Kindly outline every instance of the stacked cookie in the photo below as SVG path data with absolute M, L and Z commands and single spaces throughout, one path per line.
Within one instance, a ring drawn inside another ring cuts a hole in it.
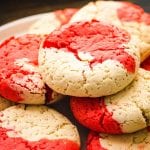
M 65 117 L 56 111 L 41 104 L 50 104 L 62 99 L 65 95 L 70 96 L 70 106 L 74 116 L 79 123 L 91 130 L 87 139 L 87 150 L 102 150 L 106 149 L 110 150 L 143 149 L 148 150 L 150 146 L 149 140 L 150 136 L 149 132 L 150 120 L 150 36 L 147 34 L 150 29 L 150 15 L 137 5 L 126 2 L 102 1 L 97 1 L 88 4 L 79 10 L 75 9 L 68 9 L 56 11 L 49 14 L 32 25 L 27 34 L 17 37 L 12 37 L 1 43 L 0 48 L 0 94 L 6 103 L 3 109 L 11 105 L 22 103 L 18 105 L 10 107 L 2 111 L 0 117 L 0 149 L 5 150 L 17 149 L 20 150 L 24 149 L 39 150 L 80 150 L 80 141 L 79 134 L 75 126 Z M 5 98 L 13 102 L 8 102 Z
M 79 97 L 71 97 L 71 108 L 73 113 L 75 117 L 81 124 L 90 129 L 94 131 L 90 133 L 87 142 L 87 150 L 98 150 L 102 149 L 115 150 L 124 150 L 128 149 L 132 150 L 143 149 L 148 150 L 150 146 L 149 141 L 149 128 L 146 128 L 150 125 L 149 122 L 150 118 L 149 114 L 150 106 L 150 75 L 149 68 L 150 64 L 149 62 L 150 58 L 148 58 L 141 66 L 144 68 L 138 68 L 137 73 L 135 77 L 131 83 L 127 85 L 124 89 L 112 95 L 107 96 L 106 94 L 100 96 L 104 97 L 91 98 L 89 96 L 85 98 Z M 135 36 L 139 38 L 140 42 L 136 45 L 136 49 L 139 45 L 139 51 L 141 56 L 140 61 L 141 62 L 149 56 L 149 43 L 150 38 L 146 35 L 150 28 L 149 20 L 150 16 L 147 12 L 146 14 L 143 9 L 136 5 L 126 2 L 98 1 L 90 3 L 79 10 L 72 18 L 71 22 L 84 21 L 90 21 L 94 19 L 115 25 L 119 28 L 125 29 L 131 36 Z M 107 87 L 103 89 L 107 91 L 111 88 L 110 82 Z M 132 43 L 132 50 L 133 51 L 134 44 Z M 111 135 L 113 134 L 123 134 L 121 135 Z M 122 83 L 123 84 L 122 80 L 118 80 Z M 129 59 L 127 62 L 130 63 Z M 113 81 L 116 83 L 116 80 Z M 112 62 L 111 67 L 112 69 Z
M 149 140 L 150 136 L 149 123 L 150 118 L 148 114 L 149 110 L 150 90 L 149 92 L 150 86 L 150 57 L 144 61 L 141 65 L 142 68 L 140 68 L 136 78 L 131 84 L 122 91 L 117 94 L 108 97 L 104 97 L 104 99 L 98 99 L 92 103 L 91 103 L 90 99 L 83 100 L 79 98 L 77 103 L 77 99 L 72 98 L 71 104 L 74 114 L 83 124 L 89 128 L 99 132 L 90 132 L 87 141 L 87 150 L 97 150 L 102 149 L 102 150 L 106 149 L 111 150 L 124 150 L 128 149 L 131 150 L 135 150 L 139 149 L 149 150 L 150 146 Z M 86 107 L 86 110 L 84 108 L 83 110 L 80 115 L 76 113 L 77 110 L 76 107 L 77 105 L 79 110 Z M 89 116 L 89 114 L 94 114 L 96 112 L 94 116 L 86 117 L 82 114 L 85 113 Z M 94 121 L 92 117 L 96 119 Z M 85 122 L 87 123 L 83 123 L 83 119 Z M 115 133 L 116 135 L 111 135 Z M 123 134 L 124 133 L 129 133 L 127 134 Z M 95 122 L 96 126 L 94 126 Z M 122 135 L 118 135 L 118 134 L 122 134 Z M 75 107 L 76 110 L 74 111 Z M 110 133 L 112 134 L 105 134 Z M 93 122 L 93 126 L 92 125 Z
M 106 149 L 139 149 L 143 146 L 147 150 L 150 144 L 146 142 L 149 138 L 149 130 L 144 128 L 149 127 L 149 120 L 150 80 L 150 72 L 139 67 L 140 63 L 149 56 L 150 38 L 146 35 L 149 29 L 149 14 L 145 13 L 143 9 L 136 5 L 124 2 L 98 1 L 94 3 L 93 2 L 82 8 L 72 16 L 70 23 L 51 33 L 44 40 L 39 53 L 39 68 L 45 83 L 51 88 L 59 93 L 71 96 L 71 109 L 76 119 L 84 126 L 98 133 L 90 132 L 87 144 L 87 150 Z M 129 138 L 124 145 L 120 144 L 125 138 Z M 109 135 L 110 134 L 125 134 L 121 136 Z M 144 130 L 134 134 L 130 134 L 142 129 Z M 137 136 L 137 140 L 135 143 L 134 141 Z M 126 135 L 125 133 L 131 133 Z M 108 12 L 108 10 L 113 12 Z
M 43 79 L 39 70 L 38 63 L 38 55 L 40 46 L 45 35 L 37 33 L 38 34 L 27 34 L 16 37 L 11 37 L 0 44 L 0 61 L 1 65 L 0 72 L 0 95 L 2 96 L 0 100 L 0 109 L 4 111 L 0 111 L 0 149 L 3 150 L 60 150 L 80 150 L 80 139 L 79 134 L 76 127 L 64 116 L 58 112 L 46 106 L 40 104 L 49 104 L 59 100 L 65 96 L 56 92 L 46 85 Z M 51 31 L 55 25 L 56 28 L 67 22 L 75 10 L 73 9 L 67 9 L 63 11 L 57 11 L 52 15 L 56 15 Z M 8 107 L 10 106 L 16 104 L 16 106 Z M 56 25 L 54 24 L 60 22 Z M 6 107 L 10 108 L 5 109 Z M 31 105 L 24 105 L 29 104 Z
M 139 6 L 128 2 L 124 2 L 104 1 L 95 1 L 97 2 L 92 2 L 88 4 L 82 8 L 72 17 L 70 22 L 74 22 L 78 21 L 89 20 L 87 21 L 94 19 L 99 20 L 104 22 L 109 23 L 122 28 L 128 31 L 130 34 L 138 36 L 138 37 L 140 40 L 140 47 L 141 61 L 142 61 L 147 57 L 149 56 L 149 50 L 148 52 L 150 41 L 150 39 L 149 34 L 147 34 L 150 30 L 150 14 L 143 11 L 145 10 Z
M 149 114 L 150 108 L 150 74 L 149 70 L 150 64 L 149 57 L 141 66 L 142 68 L 137 68 L 137 73 L 132 82 L 126 86 L 123 90 L 119 90 L 119 92 L 115 93 L 110 93 L 114 95 L 103 94 L 93 99 L 91 95 L 87 97 L 81 97 L 79 94 L 78 97 L 71 97 L 71 108 L 73 113 L 75 117 L 81 124 L 90 129 L 94 131 L 90 133 L 87 142 L 87 150 L 98 150 L 102 149 L 115 150 L 124 150 L 128 149 L 132 150 L 143 149 L 147 150 L 150 148 L 149 139 L 149 127 L 148 129 L 150 118 Z M 149 32 L 149 21 L 150 15 L 144 12 L 142 8 L 133 4 L 124 2 L 96 1 L 98 2 L 93 3 L 93 2 L 82 8 L 74 15 L 71 21 L 72 22 L 87 20 L 90 21 L 94 19 L 98 20 L 105 23 L 109 23 L 114 25 L 121 29 L 125 29 L 132 36 L 136 36 L 142 41 L 135 45 L 132 43 L 132 51 L 139 46 L 139 51 L 141 56 L 140 61 L 141 62 L 149 56 L 149 42 L 150 38 L 147 36 L 145 31 Z M 103 48 L 96 48 L 104 52 L 104 47 L 107 46 L 108 50 L 112 50 L 114 47 L 110 44 L 112 44 L 112 39 L 111 42 L 107 41 L 108 43 L 103 44 Z M 113 37 L 120 37 L 113 34 L 119 32 L 113 32 L 112 35 L 110 29 L 107 33 L 106 27 L 103 31 L 105 35 L 108 33 Z M 109 82 L 103 89 L 104 90 L 109 91 L 110 87 L 114 89 Z M 101 75 L 101 72 L 99 72 L 99 78 L 98 77 L 94 80 L 93 80 L 92 84 L 99 79 Z M 93 46 L 88 40 L 88 46 L 89 42 L 94 48 L 94 44 L 99 45 L 94 40 Z M 113 62 L 111 62 L 111 68 L 115 73 L 115 69 L 113 69 Z M 100 53 L 97 53 L 99 57 L 105 58 Z M 109 58 L 112 59 L 113 57 L 107 52 Z M 109 79 L 105 78 L 104 79 L 101 86 L 102 87 L 104 81 Z M 98 25 L 97 24 L 93 31 L 95 32 Z M 102 42 L 107 38 L 103 37 Z M 104 72 L 110 72 L 106 66 L 107 71 Z M 112 83 L 117 83 L 115 79 Z M 120 85 L 124 83 L 120 80 Z M 123 134 L 121 135 L 111 135 L 113 134 Z M 128 58 L 127 63 L 131 62 Z M 101 88 L 96 88 L 95 91 L 98 90 Z M 87 84 L 88 79 L 84 76 L 86 79 Z M 124 49 L 126 44 L 123 44 Z M 132 52 L 129 54 L 133 56 Z M 140 132 L 133 133 L 137 131 Z M 117 41 L 116 39 L 113 41 Z M 108 46 L 105 44 L 109 44 Z M 92 71 L 94 70 L 92 67 Z

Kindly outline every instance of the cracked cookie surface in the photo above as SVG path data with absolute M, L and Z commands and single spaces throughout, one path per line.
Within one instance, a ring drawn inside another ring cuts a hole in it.
M 63 10 L 57 10 L 53 12 L 46 14 L 41 18 L 39 19 L 32 25 L 31 26 L 28 31 L 28 33 L 33 34 L 39 34 L 43 35 L 48 34 L 57 28 L 58 28 L 62 25 L 68 23 L 70 19 L 78 9 L 72 8 L 67 8 Z
M 80 123 L 89 128 L 95 131 L 107 133 L 118 134 L 127 133 L 131 133 L 137 131 L 146 127 L 150 125 L 150 91 L 150 72 L 146 70 L 142 69 L 139 69 L 138 73 L 134 81 L 128 86 L 123 90 L 114 95 L 98 98 L 93 99 L 91 98 L 86 98 L 72 97 L 71 100 L 71 108 L 75 117 Z
M 148 33 L 149 33 L 150 29 L 150 14 L 145 12 L 144 13 L 144 9 L 137 5 L 129 2 L 103 1 L 98 1 L 94 2 L 91 2 L 83 7 L 76 13 L 73 16 L 70 21 L 71 22 L 75 22 L 79 21 L 88 20 L 88 21 L 94 19 L 110 23 L 117 26 L 127 30 L 130 33 L 137 36 L 140 40 L 140 47 L 141 61 L 142 61 L 148 57 L 150 53 L 149 48 L 150 50 L 150 37 Z
M 108 134 L 96 133 L 91 131 L 88 136 L 87 143 L 87 150 L 149 150 L 150 148 L 150 132 L 149 128 L 148 128 L 141 130 L 137 132 L 128 134 L 120 135 L 112 135 Z
M 0 46 L 0 65 L 1 63 L 0 72 L 0 95 L 1 95 L 6 98 L 15 102 L 30 104 L 44 104 L 46 99 L 46 97 L 48 102 L 53 101 L 60 99 L 61 95 L 55 92 L 48 88 L 46 89 L 45 85 L 39 72 L 38 65 L 38 55 L 40 44 L 42 39 L 40 36 L 28 34 L 15 38 L 16 37 L 12 37 L 9 39 L 4 41 Z M 47 92 L 48 94 L 45 93 Z
M 42 47 L 39 52 L 39 68 L 43 78 L 47 85 L 59 93 L 67 95 L 83 97 L 96 97 L 113 94 L 119 91 L 129 84 L 134 78 L 136 74 L 139 63 L 138 40 L 134 37 L 130 36 L 127 32 L 116 27 L 94 20 L 90 22 L 80 22 L 69 25 L 63 26 L 60 30 L 56 30 L 46 37 Z
M 61 150 L 79 150 L 80 145 L 80 141 L 78 132 L 75 126 L 65 117 L 61 114 L 52 109 L 45 106 L 29 106 L 21 105 L 14 106 L 6 109 L 0 113 L 0 146 L 2 150 L 8 150 L 12 149 L 21 150 Z

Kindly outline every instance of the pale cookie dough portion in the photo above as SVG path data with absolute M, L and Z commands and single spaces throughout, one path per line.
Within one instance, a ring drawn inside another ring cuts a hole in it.
M 61 26 L 61 23 L 57 18 L 54 12 L 52 12 L 48 14 L 44 14 L 46 15 L 37 21 L 29 28 L 28 33 L 33 34 L 44 34 L 44 35 L 49 33 L 56 29 L 57 28 Z
M 86 20 L 90 21 L 90 20 L 94 19 L 113 24 L 126 30 L 130 33 L 136 36 L 140 39 L 140 48 L 141 58 L 141 62 L 145 60 L 148 56 L 150 53 L 149 48 L 150 50 L 150 38 L 148 34 L 150 30 L 150 18 L 148 13 L 144 13 L 144 9 L 139 6 L 128 2 L 104 1 L 98 1 L 94 2 L 91 2 L 86 5 L 83 7 L 71 18 L 70 23 L 75 22 Z
M 150 104 L 150 79 L 150 72 L 140 68 L 138 74 L 132 83 L 126 88 L 122 91 L 115 95 L 105 97 L 105 103 L 107 108 L 109 112 L 112 112 L 112 118 L 113 118 L 119 122 L 123 132 L 126 133 L 134 132 L 145 127 L 150 125 L 150 110 L 149 112 Z M 138 108 L 139 110 L 140 111 L 135 111 L 134 108 Z
M 87 144 L 87 150 L 121 150 L 149 150 L 150 148 L 150 132 L 148 128 L 142 130 L 131 134 L 117 135 L 111 135 L 105 134 L 99 133 L 101 134 L 90 132 Z M 99 143 L 98 144 L 97 148 L 95 142 Z
M 75 22 L 82 21 L 86 20 L 84 21 L 89 21 L 93 19 L 99 20 L 104 22 L 112 24 L 110 23 L 113 23 L 115 25 L 120 25 L 121 27 L 121 23 L 118 17 L 117 16 L 117 12 L 116 10 L 122 7 L 122 2 L 106 1 L 97 1 L 95 2 L 91 2 L 81 8 L 78 12 L 73 15 L 70 21 L 70 23 Z M 109 12 L 111 11 L 111 13 L 107 13 Z
M 74 40 L 76 37 L 80 39 L 79 40 L 72 42 L 69 46 L 72 48 L 79 46 L 73 46 L 74 43 L 78 45 L 84 44 L 83 50 L 77 50 L 76 54 L 72 53 L 76 50 L 70 52 L 68 47 L 66 46 L 58 48 L 54 46 L 41 48 L 39 52 L 39 68 L 43 78 L 47 85 L 55 91 L 62 94 L 74 96 L 85 97 L 96 97 L 114 94 L 115 93 L 121 90 L 129 84 L 134 78 L 136 74 L 139 63 L 139 54 L 138 39 L 132 35 L 128 42 L 122 44 L 116 51 L 118 51 L 117 58 L 119 54 L 118 61 L 109 50 L 113 47 L 105 47 L 104 45 L 109 43 L 113 45 L 112 42 L 116 40 L 113 40 L 110 32 L 110 42 L 109 37 L 105 44 L 98 43 L 96 39 L 99 35 L 94 35 L 93 42 L 92 40 L 88 42 L 88 37 L 84 42 L 84 38 L 80 44 L 80 40 L 85 37 L 75 35 Z M 62 40 L 59 40 L 59 36 L 62 37 L 61 32 L 67 32 L 68 25 L 59 31 L 54 31 L 54 33 L 50 34 L 44 42 L 47 44 L 55 42 L 55 35 L 59 34 L 58 39 L 58 46 Z M 104 24 L 106 27 L 106 37 L 109 32 L 107 32 L 107 28 L 112 28 L 111 32 L 116 29 L 116 27 L 109 25 Z M 88 48 L 95 49 L 101 54 L 92 54 Z M 125 65 L 133 66 L 134 71 L 129 71 Z M 92 62 L 103 59 L 107 59 L 101 62 L 97 62 L 91 67 Z M 104 49 L 103 51 L 103 46 L 110 52 L 110 56 Z M 124 49 L 125 53 L 121 54 L 120 47 Z M 64 43 L 67 43 L 67 39 L 66 42 L 64 37 L 60 39 L 64 39 Z M 79 23 L 79 28 L 81 24 L 81 29 L 83 23 Z M 101 22 L 96 22 L 96 24 L 102 24 Z M 115 33 L 120 32 L 118 28 Z M 70 28 L 74 26 L 75 25 L 70 25 Z M 95 48 L 100 46 L 100 48 Z M 100 58 L 95 58 L 98 56 Z M 84 23 L 86 27 L 86 23 Z M 83 30 L 85 29 L 83 26 Z M 93 28 L 94 30 L 97 28 Z
M 129 73 L 124 69 L 122 65 L 115 61 L 108 60 L 101 64 L 96 65 L 93 69 L 90 68 L 87 62 L 79 62 L 73 55 L 68 53 L 58 52 L 54 50 L 49 51 L 42 49 L 40 52 L 40 56 L 39 58 L 41 66 L 40 67 L 40 72 L 43 72 L 43 78 L 46 83 L 53 89 L 59 93 L 61 93 L 65 95 L 77 96 L 86 97 L 84 96 L 92 97 L 96 97 L 100 96 L 113 94 L 115 90 L 115 92 L 119 91 L 125 86 L 129 83 L 131 82 L 135 75 L 131 74 L 127 74 Z M 59 67 L 60 65 L 59 70 L 55 70 Z M 41 65 L 44 64 L 43 66 Z
M 34 146 L 39 147 L 38 143 L 32 144 L 35 142 L 41 141 L 42 140 L 46 140 L 45 144 L 48 146 L 52 144 L 50 143 L 58 140 L 64 142 L 66 141 L 66 149 L 65 148 L 62 150 L 72 150 L 72 149 L 67 148 L 67 142 L 76 145 L 76 149 L 74 148 L 73 150 L 78 150 L 80 145 L 80 140 L 78 132 L 76 128 L 66 117 L 54 110 L 45 106 L 32 106 L 18 105 L 8 108 L 1 112 L 0 121 L 0 129 L 1 135 L 0 142 L 4 138 L 2 132 L 2 131 L 6 134 L 7 138 L 6 140 L 12 140 L 16 137 L 16 144 L 17 142 L 17 137 L 19 142 L 20 139 L 22 144 L 22 145 L 27 145 L 32 149 Z M 58 149 L 62 149 L 59 147 L 59 143 L 57 146 L 56 142 L 54 146 L 58 147 Z M 18 150 L 19 144 L 15 146 Z M 14 145 L 10 141 L 10 144 Z M 24 143 L 25 140 L 27 144 Z M 64 145 L 65 147 L 65 142 Z
M 33 25 L 32 24 L 28 31 L 28 33 L 33 34 L 39 34 L 44 35 L 48 34 L 54 30 L 58 28 L 62 25 L 68 23 L 68 22 L 70 19 L 78 9 L 74 8 L 67 8 L 63 10 L 57 10 L 53 12 L 45 14 L 42 18 L 38 19 Z

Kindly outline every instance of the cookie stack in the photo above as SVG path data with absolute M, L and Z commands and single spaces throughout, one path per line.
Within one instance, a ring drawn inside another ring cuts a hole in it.
M 140 149 L 141 147 L 148 149 L 150 143 L 146 144 L 149 138 L 149 128 L 143 129 L 149 126 L 149 118 L 150 82 L 150 74 L 147 70 L 140 68 L 140 63 L 149 56 L 149 47 L 150 45 L 148 36 L 145 36 L 150 27 L 148 22 L 149 16 L 143 9 L 136 5 L 124 2 L 98 1 L 94 3 L 93 2 L 82 8 L 72 17 L 69 24 L 59 29 L 54 31 L 46 37 L 39 52 L 39 69 L 46 84 L 54 90 L 62 94 L 71 96 L 71 109 L 78 122 L 90 129 L 94 131 L 89 134 L 87 145 L 87 150 L 106 149 L 110 150 L 123 149 Z M 124 134 L 120 136 L 111 134 Z M 127 137 L 125 144 L 122 144 Z M 113 11 L 108 14 L 108 10 Z M 138 131 L 137 133 L 131 134 L 131 133 Z M 138 130 L 144 129 L 143 131 Z
M 56 92 L 46 85 L 44 82 L 38 67 L 38 55 L 40 46 L 45 35 L 37 33 L 38 34 L 27 34 L 16 37 L 11 37 L 0 44 L 0 61 L 1 65 L 0 70 L 0 95 L 2 96 L 0 100 L 0 109 L 2 110 L 0 116 L 0 150 L 66 150 L 80 150 L 80 139 L 79 134 L 76 127 L 64 116 L 55 110 L 41 104 L 49 104 L 59 100 L 65 96 Z M 55 16 L 56 18 L 54 22 L 55 28 L 67 22 L 74 11 L 74 9 L 70 9 L 62 11 L 57 11 L 51 15 Z M 60 18 L 63 16 L 63 19 Z
M 70 96 L 70 107 L 76 120 L 85 127 L 91 130 L 87 139 L 87 150 L 134 150 L 141 149 L 150 150 L 150 134 L 149 132 L 150 120 L 150 38 L 148 32 L 150 29 L 150 15 L 137 5 L 127 2 L 101 1 L 96 1 L 88 4 L 79 10 L 75 9 L 66 9 L 53 12 L 38 21 L 28 30 L 28 34 L 17 37 L 12 37 L 1 43 L 0 48 L 0 94 L 7 103 L 2 109 L 15 104 L 22 103 L 22 105 L 12 106 L 2 111 L 0 117 L 0 150 L 14 149 L 21 150 L 27 149 L 32 150 L 80 150 L 80 141 L 79 134 L 75 126 L 65 117 L 51 108 L 43 105 L 53 103 L 61 99 L 66 96 Z M 13 102 L 8 102 L 5 98 Z
M 125 64 L 129 67 L 131 64 L 138 67 L 134 72 L 136 75 L 132 78 L 130 83 L 122 77 L 123 73 L 119 72 L 121 74 L 114 79 L 113 78 L 116 74 L 114 66 L 114 57 L 110 53 L 117 44 L 111 42 L 116 42 L 119 36 L 120 31 L 113 31 L 111 30 L 107 31 L 105 27 L 100 34 L 108 35 L 114 39 L 102 44 L 103 48 L 102 46 L 93 51 L 99 50 L 103 51 L 103 53 L 97 53 L 97 56 L 103 58 L 104 51 L 106 50 L 104 47 L 107 47 L 109 52 L 106 52 L 108 60 L 112 62 L 108 64 L 110 67 L 106 66 L 98 72 L 98 76 L 93 75 L 90 77 L 94 80 L 90 83 L 93 87 L 94 91 L 93 93 L 102 88 L 104 92 L 96 92 L 101 95 L 87 95 L 83 98 L 81 94 L 76 97 L 71 97 L 71 108 L 74 115 L 77 120 L 83 125 L 88 128 L 92 130 L 89 134 L 87 141 L 87 150 L 128 150 L 126 149 L 135 150 L 140 149 L 149 150 L 150 148 L 149 138 L 150 138 L 149 128 L 150 116 L 149 117 L 150 106 L 150 57 L 145 61 L 143 62 L 141 66 L 137 66 L 138 60 L 141 62 L 148 57 L 150 51 L 149 46 L 150 42 L 150 38 L 146 34 L 150 28 L 149 23 L 150 15 L 144 12 L 144 10 L 138 6 L 127 2 L 97 1 L 98 2 L 93 2 L 80 9 L 72 18 L 71 22 L 83 21 L 89 21 L 93 22 L 93 19 L 99 20 L 101 22 L 112 24 L 116 26 L 120 29 L 125 29 L 130 35 L 130 41 L 127 41 L 131 44 L 123 43 L 122 44 L 123 47 L 119 46 L 119 50 L 125 48 L 125 52 L 127 52 L 133 58 L 131 63 L 131 58 L 128 57 L 127 59 L 119 52 L 117 56 L 122 57 L 119 59 L 115 59 L 115 62 L 119 60 L 119 63 Z M 105 73 L 109 73 L 111 75 L 106 75 L 100 83 L 97 82 L 104 74 L 103 70 L 105 69 Z M 128 74 L 133 75 L 133 71 L 129 70 L 123 66 L 124 69 L 127 70 L 126 77 L 129 77 Z M 85 82 L 86 88 L 89 80 L 86 75 L 84 69 L 84 76 Z M 88 37 L 88 43 L 86 46 L 89 44 L 93 46 L 94 45 L 99 46 L 95 40 L 92 45 L 89 40 L 89 35 Z M 134 54 L 136 54 L 135 49 L 139 51 L 141 56 L 140 59 Z M 131 42 L 133 36 L 139 38 L 140 42 L 138 42 L 133 38 L 135 42 Z M 111 83 L 118 85 L 119 89 L 115 92 L 112 91 L 116 89 Z M 100 43 L 107 39 L 103 37 Z M 108 61 L 106 60 L 99 65 L 102 65 Z M 95 33 L 98 25 L 93 29 Z M 96 37 L 95 39 L 97 40 L 97 34 L 93 33 Z M 113 54 L 117 51 L 116 46 Z M 125 88 L 120 88 L 125 84 Z M 122 59 L 127 61 L 123 63 Z M 89 93 L 89 89 L 87 88 L 87 93 Z M 98 67 L 98 64 L 94 66 L 93 67 Z M 123 32 L 122 36 L 123 35 L 127 38 Z M 126 49 L 126 44 L 129 46 Z M 109 82 L 105 85 L 106 81 Z M 112 68 L 111 72 L 109 68 Z M 114 93 L 108 93 L 109 91 Z M 92 72 L 94 70 L 92 67 Z M 85 30 L 85 24 L 84 27 Z

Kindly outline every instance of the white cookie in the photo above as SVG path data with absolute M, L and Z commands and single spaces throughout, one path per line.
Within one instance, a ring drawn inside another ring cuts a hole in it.
M 85 97 L 96 97 L 114 94 L 115 93 L 121 90 L 129 84 L 134 78 L 137 72 L 137 69 L 139 65 L 139 55 L 138 38 L 131 36 L 125 31 L 114 26 L 100 22 L 96 21 L 92 21 L 90 22 L 81 22 L 70 25 L 63 27 L 59 30 L 56 30 L 46 37 L 41 48 L 39 52 L 39 68 L 42 75 L 43 79 L 47 85 L 55 91 L 62 94 L 74 96 Z
M 13 106 L 1 112 L 0 119 L 0 145 L 1 149 L 5 148 L 10 150 L 15 148 L 17 150 L 30 148 L 28 149 L 36 149 L 40 150 L 47 149 L 51 150 L 55 149 L 72 150 L 79 150 L 80 145 L 80 141 L 78 132 L 75 126 L 71 124 L 71 122 L 65 117 L 61 114 L 54 110 L 45 106 L 34 106 L 16 105 L 18 106 Z M 8 146 L 5 144 L 9 143 Z
M 149 48 L 150 50 L 150 37 L 148 33 L 149 33 L 150 29 L 150 15 L 149 13 L 145 13 L 143 9 L 139 6 L 131 3 L 130 2 L 110 1 L 97 1 L 95 2 L 91 2 L 83 7 L 74 15 L 73 16 L 70 21 L 71 23 L 74 22 L 86 20 L 90 21 L 90 20 L 94 19 L 109 23 L 110 23 L 117 26 L 127 30 L 130 33 L 138 37 L 141 41 L 139 42 L 140 44 L 141 61 L 142 61 L 148 57 L 150 53 Z
M 148 128 L 145 129 L 140 131 L 139 131 L 135 133 L 130 134 L 118 135 L 111 135 L 91 132 L 90 133 L 88 137 L 87 144 L 87 150 L 121 150 L 149 150 L 150 148 L 150 129 Z

